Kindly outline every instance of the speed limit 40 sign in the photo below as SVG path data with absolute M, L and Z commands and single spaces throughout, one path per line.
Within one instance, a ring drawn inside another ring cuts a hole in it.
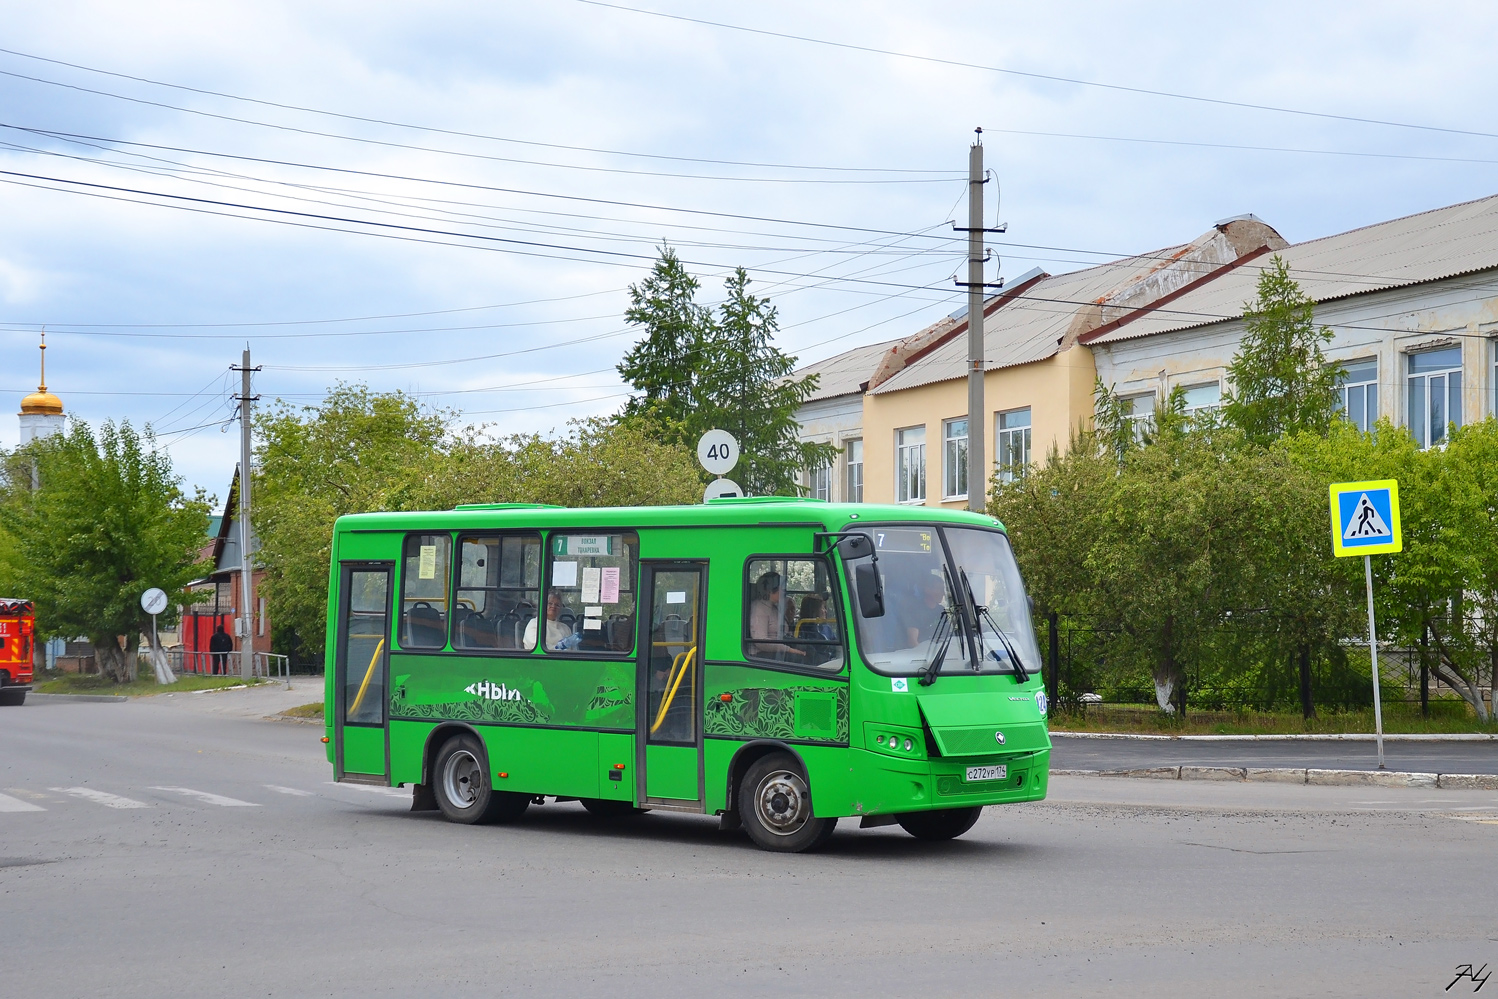
M 706 471 L 714 475 L 725 475 L 736 466 L 740 454 L 738 442 L 731 434 L 724 430 L 714 429 L 705 433 L 698 442 L 697 449 L 698 460 Z

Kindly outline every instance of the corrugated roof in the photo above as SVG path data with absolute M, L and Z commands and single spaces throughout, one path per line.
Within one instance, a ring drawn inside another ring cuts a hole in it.
M 825 400 L 851 394 L 861 394 L 861 385 L 867 381 L 879 363 L 882 355 L 902 340 L 896 339 L 851 349 L 835 356 L 798 368 L 794 375 L 798 377 L 814 373 L 820 376 L 817 388 L 807 401 Z
M 1498 267 L 1498 199 L 1495 195 L 1292 245 L 1278 251 L 1307 295 L 1318 303 L 1465 274 Z M 1114 343 L 1145 336 L 1206 325 L 1240 317 L 1245 303 L 1254 299 L 1258 277 L 1272 257 L 1266 255 L 1194 288 L 1159 309 L 1128 320 L 1090 341 L 1093 345 Z
M 1112 310 L 1104 304 L 1136 282 L 1176 261 L 1191 243 L 1040 280 L 985 317 L 985 367 L 988 371 L 1052 357 L 1083 309 L 1104 315 Z M 967 344 L 964 323 L 959 334 L 870 391 L 882 394 L 967 376 Z

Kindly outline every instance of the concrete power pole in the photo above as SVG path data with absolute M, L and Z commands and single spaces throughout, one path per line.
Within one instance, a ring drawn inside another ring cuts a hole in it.
M 241 444 L 239 486 L 239 519 L 241 554 L 241 612 L 239 616 L 239 629 L 241 633 L 241 676 L 246 679 L 254 675 L 253 623 L 254 619 L 250 518 L 251 512 L 252 402 L 257 398 L 251 395 L 251 371 L 251 354 L 248 345 L 243 352 L 241 367 L 242 383 L 240 396 Z
M 984 266 L 987 260 L 984 235 L 988 231 L 1002 232 L 1005 227 L 986 229 L 983 224 L 984 206 L 983 185 L 987 183 L 983 164 L 982 129 L 978 127 L 975 140 L 970 150 L 969 171 L 968 227 L 953 227 L 968 234 L 968 264 L 967 281 L 955 281 L 957 285 L 968 289 L 968 394 L 969 398 L 967 427 L 968 467 L 968 506 L 971 511 L 982 512 L 986 510 L 987 478 L 984 381 L 985 367 L 985 337 L 983 308 L 986 287 L 1002 287 L 1002 281 L 988 285 L 984 280 Z

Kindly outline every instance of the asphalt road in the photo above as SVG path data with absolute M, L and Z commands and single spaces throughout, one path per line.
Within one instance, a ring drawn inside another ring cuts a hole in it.
M 1279 740 L 1227 741 L 1106 739 L 1073 737 L 1053 732 L 1052 768 L 1070 770 L 1102 770 L 1181 765 L 1347 769 L 1377 769 L 1377 747 L 1373 741 L 1325 741 Z M 1385 769 L 1410 772 L 1468 774 L 1498 774 L 1498 741 L 1408 741 L 1385 739 Z
M 409 810 L 404 793 L 330 784 L 317 727 L 236 717 L 225 694 L 195 699 L 0 709 L 0 991 L 13 996 L 723 996 L 1470 995 L 1467 981 L 1445 993 L 1458 965 L 1498 961 L 1491 868 L 1498 841 L 1498 793 L 1071 778 L 1056 778 L 1048 802 L 988 810 L 973 832 L 950 844 L 922 844 L 894 828 L 840 830 L 822 854 L 766 855 L 706 817 L 652 814 L 619 826 L 601 825 L 572 803 L 535 808 L 518 827 L 465 828 Z

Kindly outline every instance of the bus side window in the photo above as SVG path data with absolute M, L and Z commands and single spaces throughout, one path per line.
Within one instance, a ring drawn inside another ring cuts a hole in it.
M 745 634 L 745 655 L 747 659 L 790 665 L 815 667 L 837 672 L 843 665 L 842 629 L 833 592 L 831 568 L 824 558 L 814 557 L 751 558 L 746 565 Z
M 445 534 L 407 535 L 404 543 L 399 638 L 400 646 L 405 649 L 441 649 L 445 644 L 451 538 Z
M 553 534 L 549 536 L 545 604 L 539 619 L 529 628 L 525 639 L 534 642 L 539 638 L 546 652 L 603 655 L 626 655 L 634 650 L 638 540 L 636 534 Z
M 454 649 L 529 650 L 533 645 L 525 644 L 524 638 L 538 615 L 541 559 L 540 535 L 505 535 L 501 536 L 460 536 L 458 580 L 452 619 Z

